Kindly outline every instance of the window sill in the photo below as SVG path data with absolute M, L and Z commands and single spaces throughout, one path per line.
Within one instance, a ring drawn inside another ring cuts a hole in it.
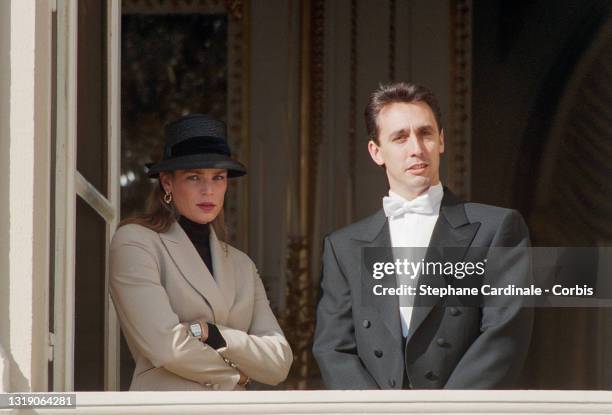
M 501 413 L 507 414 L 538 413 L 576 414 L 593 413 L 612 413 L 612 391 L 456 391 L 418 390 L 414 391 L 311 391 L 275 391 L 219 392 L 77 392 L 77 409 L 64 410 L 68 414 L 98 414 L 103 413 L 140 414 L 188 414 L 239 413 L 262 414 L 289 413 L 311 414 L 340 413 L 411 413 L 418 414 Z M 54 408 L 48 412 L 56 415 L 65 412 Z

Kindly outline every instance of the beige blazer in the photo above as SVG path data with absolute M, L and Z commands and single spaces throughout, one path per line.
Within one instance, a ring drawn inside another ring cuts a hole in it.
M 110 248 L 110 291 L 127 342 L 136 364 L 130 390 L 223 390 L 244 389 L 237 384 L 240 376 L 237 369 L 255 381 L 272 385 L 278 384 L 286 378 L 292 362 L 292 352 L 272 312 L 261 280 L 253 263 L 247 255 L 225 243 L 220 243 L 212 229 L 210 239 L 213 268 L 216 279 L 212 277 L 191 241 L 176 221 L 166 233 L 157 233 L 143 226 L 131 224 L 118 228 Z M 217 351 L 189 335 L 185 323 L 200 318 L 216 324 L 228 345 Z

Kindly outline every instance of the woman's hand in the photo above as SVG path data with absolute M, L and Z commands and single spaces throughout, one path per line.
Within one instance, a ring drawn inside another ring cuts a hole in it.
M 208 324 L 205 319 L 199 319 L 195 321 L 198 322 L 201 328 L 202 333 L 200 341 L 204 343 L 207 341 L 209 335 L 209 331 Z M 249 384 L 251 380 L 247 375 L 238 370 L 239 374 L 240 374 L 240 378 L 238 382 L 238 385 L 245 386 Z M 188 326 L 188 323 L 185 324 Z
M 208 324 L 205 320 L 201 319 L 199 319 L 197 320 L 200 325 L 202 330 L 201 340 L 204 344 L 207 340 L 209 335 L 209 331 Z
M 250 378 L 241 372 L 239 370 L 240 378 L 238 382 L 238 385 L 245 386 L 249 384 L 250 382 Z

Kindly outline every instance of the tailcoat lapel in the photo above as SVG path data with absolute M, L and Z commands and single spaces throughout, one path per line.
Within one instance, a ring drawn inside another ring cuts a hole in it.
M 177 222 L 174 222 L 166 233 L 160 233 L 161 239 L 173 261 L 187 283 L 202 296 L 213 312 L 215 323 L 225 323 L 228 317 L 229 311 L 230 285 L 234 282 L 225 282 L 226 275 L 221 275 L 226 268 L 227 259 L 219 252 L 221 248 L 211 227 L 211 253 L 214 271 L 218 279 L 224 281 L 220 288 L 206 266 L 189 238 Z
M 392 295 L 373 296 L 373 288 L 375 284 L 380 284 L 386 288 L 396 288 L 396 275 L 388 275 L 379 280 L 373 279 L 371 275 L 372 264 L 366 263 L 367 259 L 383 262 L 394 262 L 391 246 L 390 233 L 387 219 L 382 208 L 372 219 L 359 234 L 353 237 L 358 247 L 357 251 L 360 255 L 362 263 L 361 273 L 362 283 L 362 301 L 366 301 L 377 309 L 380 316 L 392 337 L 394 341 L 401 345 L 402 339 L 398 296 Z M 370 251 L 370 256 L 366 248 L 377 248 L 374 252 Z
M 461 261 L 465 255 L 481 223 L 479 222 L 470 223 L 466 215 L 464 205 L 451 191 L 445 188 L 439 216 L 434 228 L 426 255 L 426 262 L 434 261 L 455 262 Z M 407 343 L 412 339 L 415 333 L 439 300 L 429 297 L 425 300 L 417 294 L 415 301 L 415 306 L 412 312 Z M 446 285 L 444 278 L 427 276 L 427 285 L 441 287 Z M 423 281 L 419 277 L 419 284 Z

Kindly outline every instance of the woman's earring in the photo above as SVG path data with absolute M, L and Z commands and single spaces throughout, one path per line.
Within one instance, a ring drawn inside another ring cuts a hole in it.
M 172 196 L 171 192 L 166 192 L 164 196 L 163 195 L 163 199 L 166 204 L 170 204 L 172 201 Z

